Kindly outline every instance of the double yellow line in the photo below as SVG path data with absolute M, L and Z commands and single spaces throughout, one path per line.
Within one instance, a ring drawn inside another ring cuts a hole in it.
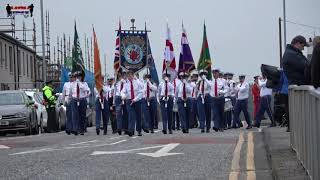
M 248 135 L 246 159 L 246 170 L 245 168 L 246 175 L 246 179 L 249 180 L 256 180 L 255 166 L 254 159 L 254 147 L 253 136 L 253 132 L 249 132 Z M 241 152 L 242 147 L 245 141 L 244 140 L 244 134 L 242 131 L 239 136 L 239 139 L 233 154 L 233 158 L 232 162 L 231 171 L 229 175 L 229 180 L 238 180 L 241 170 L 240 166 Z

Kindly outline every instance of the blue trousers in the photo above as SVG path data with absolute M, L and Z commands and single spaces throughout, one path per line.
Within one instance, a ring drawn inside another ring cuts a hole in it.
M 206 120 L 205 107 L 206 107 L 205 102 L 203 102 L 202 98 L 200 95 L 197 99 L 198 112 L 200 124 L 200 129 L 204 130 L 206 126 L 207 129 L 210 129 L 210 121 L 206 121 L 207 119 Z
M 141 101 L 141 107 L 143 111 L 142 112 L 142 128 L 146 130 L 148 130 L 150 127 L 150 116 L 148 104 L 147 100 L 144 97 Z
M 146 100 L 146 106 L 145 110 L 142 106 L 144 114 L 144 119 L 147 127 L 149 127 L 146 129 L 150 129 L 153 130 L 156 122 L 157 108 L 157 102 L 156 97 L 153 97 L 149 99 L 149 107 Z
M 99 100 L 100 99 L 96 99 L 95 105 L 96 115 L 96 129 L 100 129 L 101 115 L 102 114 L 103 125 L 103 129 L 107 129 L 108 122 L 110 113 L 109 108 L 110 108 L 109 105 L 108 101 L 105 100 L 104 103 L 104 109 L 102 109 L 101 104 Z
M 171 113 L 173 114 L 172 121 L 172 126 L 173 130 L 180 129 L 181 128 L 181 124 L 179 116 L 179 114 L 180 113 L 176 112 Z
M 76 132 L 84 132 L 85 128 L 86 115 L 87 101 L 84 97 L 83 99 L 77 100 L 73 99 L 71 102 L 72 112 L 72 116 L 73 122 L 72 120 L 73 127 L 73 131 Z M 79 101 L 79 105 L 78 107 L 78 103 Z
M 142 113 L 141 108 L 141 101 L 138 101 L 132 104 L 131 105 L 131 100 L 126 100 L 127 111 L 129 116 L 128 117 L 128 131 L 133 132 L 134 132 L 135 126 L 137 132 L 141 132 L 142 127 L 140 126 L 142 125 L 141 122 L 142 118 L 141 113 Z
M 172 125 L 173 109 L 173 98 L 171 97 L 169 97 L 168 101 L 166 101 L 161 98 L 160 105 L 161 105 L 161 109 L 163 125 L 163 130 L 168 130 L 166 129 L 172 130 Z M 167 103 L 167 107 L 165 106 Z
M 224 97 L 213 97 L 212 100 L 212 118 L 214 123 L 214 127 L 218 129 L 221 128 L 223 128 L 224 122 L 223 124 L 224 112 L 224 107 L 225 101 Z
M 128 116 L 126 104 L 122 104 L 122 100 L 120 96 L 116 96 L 115 99 L 116 116 L 117 123 L 117 127 L 118 131 L 123 130 L 128 130 Z
M 190 118 L 191 114 L 192 102 L 191 98 L 188 98 L 185 102 L 183 99 L 179 98 L 178 98 L 177 102 L 178 106 L 179 117 L 181 121 L 181 126 L 183 130 L 188 130 L 190 127 Z
M 206 95 L 205 98 L 205 115 L 206 127 L 208 131 L 211 127 L 212 115 L 212 97 L 210 95 Z
M 197 104 L 197 100 L 196 98 L 192 98 L 191 100 L 192 106 L 191 104 L 191 109 L 190 124 L 190 128 L 196 127 L 194 126 L 197 124 L 199 117 Z
M 233 126 L 235 127 L 239 127 L 241 122 L 240 121 L 239 117 L 241 112 L 241 110 L 244 114 L 245 119 L 249 127 L 250 125 L 251 127 L 251 121 L 250 116 L 248 112 L 248 99 L 244 99 L 242 100 L 237 100 L 235 105 L 234 112 Z
M 73 124 L 72 115 L 72 111 L 71 102 L 70 102 L 66 104 L 66 118 L 67 116 L 66 121 L 66 132 L 70 132 L 73 131 Z
M 256 115 L 256 126 L 258 126 L 259 128 L 262 119 L 264 115 L 265 111 L 266 111 L 273 125 L 274 123 L 274 122 L 272 114 L 271 105 L 270 106 L 271 100 L 271 95 L 269 95 L 261 97 L 260 102 L 260 104 L 258 112 Z

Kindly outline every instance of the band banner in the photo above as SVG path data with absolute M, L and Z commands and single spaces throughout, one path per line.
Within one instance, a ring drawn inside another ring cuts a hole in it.
M 121 63 L 121 67 L 126 69 L 127 70 L 135 72 L 139 71 L 145 67 L 147 63 L 147 55 L 146 57 L 147 51 L 147 36 L 146 32 L 142 31 L 140 31 L 132 33 L 132 31 L 122 31 L 120 35 L 120 49 Z

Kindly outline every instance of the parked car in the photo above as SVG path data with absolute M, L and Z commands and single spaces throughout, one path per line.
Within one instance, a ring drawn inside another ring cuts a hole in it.
M 28 98 L 25 92 L 20 90 L 14 90 L 12 91 L 0 91 L 0 134 L 5 135 L 10 132 L 21 132 L 27 135 L 34 134 L 38 134 L 38 125 L 36 115 L 36 110 L 34 106 L 35 102 Z
M 42 133 L 46 130 L 47 126 L 47 115 L 46 108 L 43 104 L 43 98 L 42 93 L 37 91 L 38 90 L 25 90 L 26 94 L 35 102 L 34 106 L 36 110 L 37 117 L 37 121 L 39 129 L 40 132 Z
M 62 130 L 65 130 L 66 126 L 66 120 L 67 122 L 66 113 L 66 107 L 63 101 L 62 93 L 57 93 L 56 96 L 58 97 L 57 104 L 57 115 L 59 124 L 59 128 Z M 88 105 L 86 112 L 86 119 L 88 127 L 92 127 L 93 125 L 93 112 L 92 108 Z

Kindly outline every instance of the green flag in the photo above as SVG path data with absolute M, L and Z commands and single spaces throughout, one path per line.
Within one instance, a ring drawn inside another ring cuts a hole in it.
M 201 52 L 199 61 L 198 62 L 198 70 L 202 70 L 204 69 L 208 71 L 208 79 L 211 80 L 212 78 L 211 66 L 212 62 L 210 56 L 209 46 L 208 44 L 206 32 L 206 27 L 204 23 L 204 25 L 203 40 Z
M 82 51 L 80 45 L 79 39 L 76 27 L 76 23 L 75 25 L 74 42 L 74 43 L 72 51 L 72 72 L 81 71 L 84 75 L 85 70 L 83 57 L 82 55 Z

